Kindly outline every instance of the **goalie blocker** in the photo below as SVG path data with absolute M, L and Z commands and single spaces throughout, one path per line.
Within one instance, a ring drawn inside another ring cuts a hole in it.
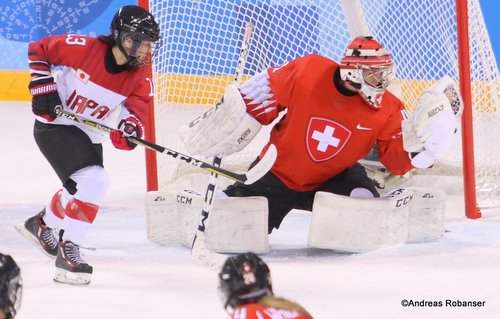
M 263 197 L 247 197 L 243 198 L 231 197 L 223 197 L 216 200 L 213 208 L 206 222 L 205 237 L 205 245 L 209 250 L 219 253 L 241 253 L 249 251 L 256 253 L 264 253 L 269 251 L 268 237 L 267 233 L 268 227 L 268 207 L 267 199 Z M 146 200 L 147 204 L 147 223 L 148 239 L 162 245 L 182 245 L 191 249 L 198 224 L 203 203 L 202 195 L 194 191 L 188 190 L 183 190 L 177 193 L 173 192 L 148 192 Z
M 261 128 L 261 124 L 254 118 L 246 112 L 246 105 L 236 85 L 232 84 L 227 87 L 220 102 L 213 108 L 181 129 L 181 138 L 189 153 L 210 157 L 220 154 L 230 155 L 243 149 L 257 134 Z
M 398 189 L 381 198 L 355 198 L 324 192 L 317 192 L 314 199 L 313 210 L 308 241 L 308 246 L 317 248 L 330 249 L 342 252 L 353 253 L 359 253 L 371 251 L 380 248 L 402 243 L 412 243 L 434 241 L 442 238 L 444 231 L 444 192 L 438 189 L 430 188 L 409 188 L 407 189 Z

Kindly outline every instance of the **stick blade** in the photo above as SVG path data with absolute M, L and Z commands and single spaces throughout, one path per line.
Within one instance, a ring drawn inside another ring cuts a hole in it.
M 277 158 L 277 150 L 274 144 L 271 144 L 268 148 L 265 154 L 261 160 L 252 168 L 246 173 L 247 179 L 244 184 L 249 185 L 255 182 L 263 176 L 271 169 L 275 162 Z
M 205 238 L 204 233 L 199 232 L 195 237 L 191 251 L 191 255 L 195 262 L 200 265 L 215 271 L 219 271 L 223 264 L 225 260 L 226 256 L 221 254 L 219 254 L 210 250 L 206 247 L 204 242 Z

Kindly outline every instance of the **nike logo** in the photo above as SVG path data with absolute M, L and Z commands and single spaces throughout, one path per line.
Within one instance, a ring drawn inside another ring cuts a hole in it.
M 362 130 L 372 130 L 372 128 L 366 127 L 364 127 L 359 124 L 356 126 L 357 129 Z

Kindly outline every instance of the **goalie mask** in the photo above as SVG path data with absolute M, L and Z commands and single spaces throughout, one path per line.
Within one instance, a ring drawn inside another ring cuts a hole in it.
M 243 304 L 254 302 L 265 296 L 273 295 L 271 282 L 270 271 L 267 265 L 263 260 L 253 253 L 248 252 L 244 254 L 228 258 L 222 267 L 219 277 L 219 292 L 225 309 L 229 307 L 234 309 Z
M 132 5 L 128 5 L 122 7 L 115 15 L 111 24 L 111 36 L 118 46 L 121 52 L 126 56 L 128 63 L 132 67 L 141 67 L 152 63 L 152 59 L 159 46 L 160 34 L 160 30 L 158 25 L 154 18 L 149 12 L 138 6 Z
M 17 265 L 11 256 L 0 254 L 0 308 L 5 314 L 5 318 L 10 319 L 15 317 L 19 309 L 21 301 L 22 291 L 22 285 L 19 267 Z
M 344 56 L 341 61 L 340 70 L 341 79 L 349 83 L 356 88 L 361 97 L 372 107 L 380 110 L 383 94 L 393 78 L 393 63 L 390 53 L 379 43 L 370 36 L 356 37 L 347 48 Z

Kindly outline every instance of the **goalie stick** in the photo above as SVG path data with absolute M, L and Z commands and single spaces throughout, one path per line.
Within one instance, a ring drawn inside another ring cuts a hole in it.
M 211 171 L 203 203 L 200 221 L 197 230 L 193 239 L 193 243 L 191 249 L 191 253 L 198 263 L 213 269 L 217 268 L 223 263 L 222 256 L 209 250 L 205 245 L 205 236 L 206 226 L 205 224 L 213 207 L 213 203 L 217 187 L 217 182 L 218 172 Z M 251 37 L 253 30 L 253 23 L 247 21 L 245 28 L 243 39 L 237 64 L 234 81 L 235 85 L 241 83 L 241 78 L 248 54 Z M 213 162 L 213 166 L 220 168 L 221 167 L 224 153 L 214 156 Z M 216 109 L 219 106 L 217 105 L 212 109 L 207 111 L 200 117 L 188 124 L 191 126 L 202 118 L 208 116 L 208 114 Z
M 173 158 L 180 160 L 192 165 L 218 174 L 234 181 L 246 184 L 251 184 L 267 173 L 274 163 L 277 154 L 275 147 L 271 144 L 270 151 L 268 151 L 260 162 L 254 167 L 245 173 L 237 173 L 218 167 L 212 165 L 208 163 L 190 156 L 162 146 L 150 142 L 143 139 L 130 136 L 126 138 L 133 143 L 166 155 Z M 112 128 L 85 118 L 70 112 L 63 110 L 62 107 L 57 107 L 55 112 L 58 116 L 89 126 L 107 133 L 117 130 Z M 262 165 L 258 165 L 262 162 Z

